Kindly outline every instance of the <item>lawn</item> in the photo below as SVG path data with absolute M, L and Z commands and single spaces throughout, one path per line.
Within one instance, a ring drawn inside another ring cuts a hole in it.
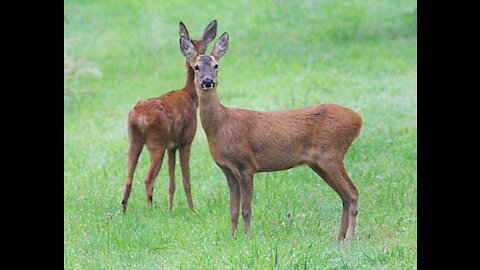
M 417 72 L 416 1 L 202 1 L 64 1 L 64 53 L 77 69 L 76 76 L 65 77 L 64 124 L 64 269 L 415 269 L 417 261 Z M 143 180 L 149 164 L 148 152 L 144 150 L 138 165 L 126 215 L 122 214 L 120 202 L 125 181 L 127 144 L 126 122 L 128 113 L 137 101 L 160 95 L 183 86 L 185 79 L 184 59 L 178 47 L 178 22 L 184 21 L 192 37 L 198 37 L 203 29 L 213 18 L 218 20 L 218 37 L 227 30 L 230 37 L 229 50 L 220 64 L 218 93 L 225 106 L 265 111 L 287 109 L 325 103 L 336 103 L 360 113 L 364 120 L 363 129 L 346 155 L 345 166 L 360 193 L 356 235 L 350 245 L 339 244 L 336 239 L 341 219 L 342 205 L 338 195 L 308 167 L 297 167 L 288 171 L 256 174 L 251 238 L 239 233 L 236 239 L 230 237 L 229 196 L 227 182 L 210 155 L 205 134 L 199 122 L 190 160 L 192 193 L 196 212 L 188 210 L 178 165 L 176 170 L 177 188 L 172 211 L 167 210 L 167 193 L 168 181 L 166 159 L 155 184 L 153 209 L 148 209 Z

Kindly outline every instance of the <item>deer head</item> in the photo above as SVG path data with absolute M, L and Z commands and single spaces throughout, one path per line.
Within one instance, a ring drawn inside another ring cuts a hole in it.
M 184 36 L 180 35 L 180 49 L 194 71 L 195 77 L 194 81 L 197 88 L 207 91 L 215 88 L 218 82 L 218 71 L 220 58 L 227 52 L 229 41 L 228 33 L 224 32 L 214 46 L 212 53 L 208 55 L 203 53 L 199 53 L 195 45 L 191 40 Z

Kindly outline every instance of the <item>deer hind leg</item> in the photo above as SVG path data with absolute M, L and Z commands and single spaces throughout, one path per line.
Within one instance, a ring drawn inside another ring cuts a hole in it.
M 145 186 L 148 206 L 152 208 L 153 202 L 153 193 L 155 180 L 160 170 L 165 152 L 166 148 L 166 140 L 164 140 L 157 134 L 147 137 L 147 147 L 150 153 L 150 167 L 147 173 L 145 180 Z
M 342 200 L 343 207 L 342 220 L 338 236 L 338 240 L 341 241 L 345 240 L 347 243 L 353 239 L 356 222 L 356 218 L 358 211 L 357 207 L 358 195 L 358 191 L 344 169 L 343 162 L 339 162 L 333 162 L 319 163 L 311 165 L 310 166 L 325 182 L 335 190 Z
M 138 160 L 140 154 L 141 154 L 143 147 L 143 143 L 140 132 L 133 127 L 129 126 L 129 141 L 128 152 L 127 169 L 126 182 L 121 203 L 122 205 L 122 211 L 125 212 L 127 207 L 127 205 L 131 190 L 134 174 Z
M 168 162 L 169 182 L 169 186 L 168 193 L 169 191 L 168 204 L 168 208 L 171 210 L 173 206 L 173 199 L 176 187 L 175 186 L 175 162 L 176 148 L 172 148 L 174 149 L 169 149 L 167 150 L 168 158 Z
M 193 211 L 194 209 L 191 192 L 189 166 L 189 160 L 190 156 L 191 144 L 180 145 L 179 150 L 180 162 L 184 189 L 188 205 L 189 208 Z
M 349 207 L 350 207 L 348 212 L 350 216 L 349 221 L 349 223 L 345 238 L 346 242 L 348 242 L 352 240 L 354 236 L 354 233 L 356 224 L 356 220 L 358 213 L 358 196 L 359 194 L 357 189 L 351 180 L 344 168 L 343 164 L 342 163 L 341 170 L 343 178 L 347 180 L 347 184 L 348 184 L 351 196 L 349 198 Z

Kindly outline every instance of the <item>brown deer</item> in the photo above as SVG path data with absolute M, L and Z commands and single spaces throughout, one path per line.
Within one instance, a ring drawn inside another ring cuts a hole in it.
M 135 169 L 141 152 L 145 143 L 150 154 L 150 167 L 145 179 L 145 184 L 148 207 L 152 206 L 154 183 L 161 167 L 165 151 L 166 149 L 168 156 L 169 188 L 168 207 L 172 210 L 175 187 L 175 156 L 178 148 L 184 188 L 189 208 L 194 210 L 191 194 L 189 166 L 189 160 L 191 145 L 195 135 L 197 124 L 196 113 L 198 105 L 198 98 L 194 86 L 194 71 L 186 60 L 187 76 L 185 85 L 182 89 L 170 92 L 159 97 L 153 98 L 138 102 L 130 112 L 128 118 L 128 134 L 129 140 L 126 184 L 124 190 L 122 202 L 122 211 L 126 211 L 128 199 L 130 194 Z M 201 54 L 205 52 L 208 44 L 216 37 L 217 23 L 214 19 L 204 30 L 201 40 L 192 40 L 184 24 L 180 21 L 179 28 L 180 37 L 189 41 L 195 53 Z
M 283 111 L 263 112 L 225 107 L 221 104 L 217 93 L 219 60 L 228 51 L 228 33 L 223 33 L 210 55 L 196 53 L 194 44 L 186 38 L 180 36 L 180 49 L 195 71 L 195 87 L 199 100 L 199 107 L 201 123 L 206 134 L 211 155 L 226 177 L 230 193 L 231 234 L 235 237 L 239 215 L 240 199 L 242 203 L 242 212 L 245 233 L 249 235 L 252 209 L 253 177 L 254 173 L 284 170 L 304 164 L 308 165 L 338 193 L 343 204 L 343 213 L 338 239 L 348 242 L 353 238 L 356 223 L 358 192 L 344 169 L 343 161 L 345 153 L 360 131 L 362 124 L 362 119 L 360 115 L 346 108 L 332 104 L 325 104 Z

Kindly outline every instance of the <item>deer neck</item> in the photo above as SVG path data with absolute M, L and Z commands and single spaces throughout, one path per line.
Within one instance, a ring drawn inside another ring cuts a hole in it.
M 197 94 L 195 90 L 194 81 L 194 71 L 187 60 L 186 59 L 185 63 L 187 71 L 187 75 L 184 88 L 183 89 L 184 91 L 188 93 L 197 106 L 198 108 L 198 98 Z
M 224 123 L 226 110 L 224 106 L 220 102 L 217 92 L 216 86 L 214 89 L 206 91 L 198 88 L 196 89 L 198 93 L 199 99 L 199 107 L 201 124 L 207 135 L 213 135 L 220 127 Z

